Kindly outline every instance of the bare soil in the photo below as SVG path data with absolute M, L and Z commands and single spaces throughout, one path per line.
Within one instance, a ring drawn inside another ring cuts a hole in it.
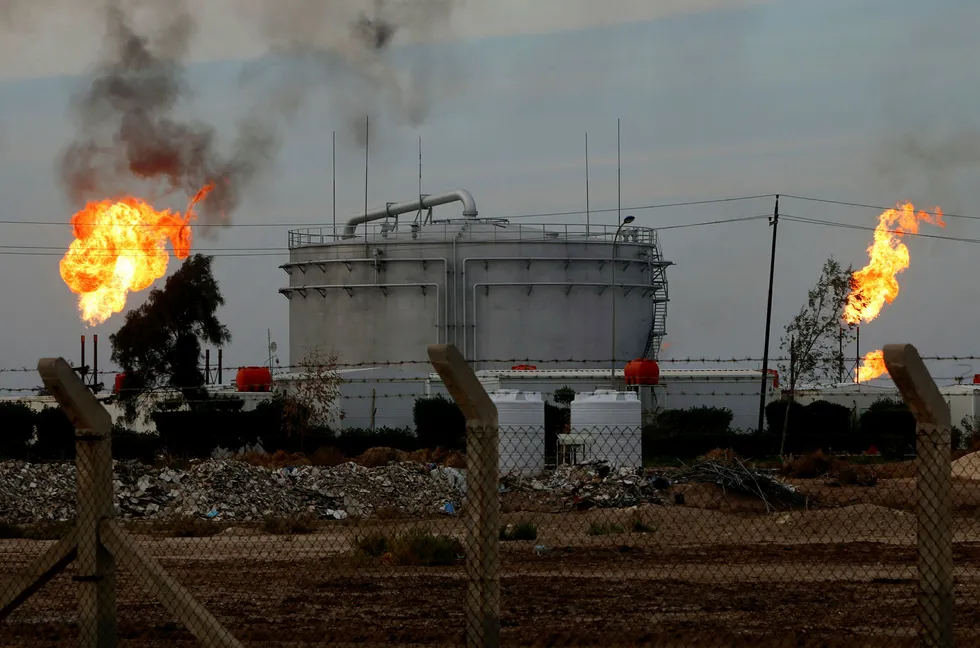
M 537 525 L 538 539 L 502 543 L 501 628 L 503 645 L 814 646 L 915 646 L 916 589 L 914 480 L 885 478 L 872 488 L 826 486 L 821 480 L 801 480 L 798 486 L 812 498 L 812 509 L 768 513 L 753 499 L 722 492 L 713 485 L 683 485 L 686 504 L 570 512 L 509 502 L 501 523 L 531 522 Z M 359 534 L 402 531 L 420 524 L 434 532 L 464 537 L 463 520 L 442 517 L 421 522 L 397 519 L 327 523 L 308 535 L 270 535 L 257 528 L 234 527 L 212 537 L 164 538 L 138 525 L 128 525 L 139 541 L 246 646 L 294 646 L 316 644 L 364 644 L 462 645 L 466 626 L 466 567 L 395 567 L 356 555 L 352 543 Z M 70 572 L 55 579 L 0 624 L 0 646 L 76 646 L 75 587 Z M 980 483 L 956 483 L 955 556 L 957 645 L 980 645 L 980 518 L 973 512 L 980 501 Z M 124 646 L 200 646 L 145 589 L 145 576 L 120 570 L 118 578 L 119 632 Z M 52 543 L 29 540 L 4 540 L 0 542 L 0 577 L 21 567 Z M 590 536 L 589 527 L 600 522 L 614 532 Z M 633 532 L 633 521 L 642 519 L 644 532 Z

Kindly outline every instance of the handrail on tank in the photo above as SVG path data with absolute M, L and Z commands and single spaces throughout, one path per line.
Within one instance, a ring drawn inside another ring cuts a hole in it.
M 502 219 L 448 219 L 437 221 L 421 228 L 413 223 L 412 239 L 440 240 L 540 241 L 612 242 L 618 226 L 614 225 L 591 224 L 587 227 L 585 223 L 565 224 L 557 223 L 537 224 L 512 223 Z M 325 226 L 289 230 L 288 245 L 289 249 L 328 244 L 344 238 L 341 232 L 346 229 Z M 619 241 L 626 244 L 633 243 L 659 245 L 656 228 L 631 226 L 622 229 Z M 398 230 L 385 224 L 377 225 L 364 225 L 367 229 L 363 237 L 370 241 L 397 241 Z M 461 223 L 481 224 L 493 227 L 492 232 L 485 229 L 460 228 Z
M 458 189 L 446 193 L 425 195 L 411 201 L 401 203 L 387 204 L 384 208 L 379 208 L 348 220 L 345 226 L 343 238 L 354 238 L 357 225 L 415 211 L 419 211 L 454 202 L 461 202 L 463 206 L 463 216 L 467 218 L 476 218 L 478 213 L 475 201 L 472 195 L 466 190 Z

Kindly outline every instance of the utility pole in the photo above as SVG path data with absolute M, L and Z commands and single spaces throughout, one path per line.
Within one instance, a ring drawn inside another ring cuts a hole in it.
M 758 433 L 762 432 L 764 428 L 765 407 L 769 381 L 768 372 L 769 346 L 770 342 L 771 320 L 775 258 L 779 212 L 779 194 L 775 198 L 774 214 L 770 221 L 772 228 L 772 244 L 771 251 L 765 335 L 765 344 L 763 358 L 760 398 L 758 417 Z

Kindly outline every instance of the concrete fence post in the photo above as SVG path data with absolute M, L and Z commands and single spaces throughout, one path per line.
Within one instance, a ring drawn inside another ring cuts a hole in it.
M 885 345 L 883 352 L 886 368 L 916 419 L 916 466 L 919 599 L 919 628 L 922 645 L 931 648 L 953 648 L 953 545 L 951 517 L 951 460 L 950 456 L 951 418 L 948 406 L 914 346 L 905 344 Z
M 464 509 L 467 531 L 467 556 L 466 565 L 468 586 L 465 612 L 467 645 L 472 648 L 496 648 L 499 644 L 500 612 L 499 495 L 498 437 L 499 433 L 497 409 L 475 374 L 456 347 L 452 345 L 432 345 L 428 347 L 428 357 L 466 419 L 466 443 L 467 489 Z

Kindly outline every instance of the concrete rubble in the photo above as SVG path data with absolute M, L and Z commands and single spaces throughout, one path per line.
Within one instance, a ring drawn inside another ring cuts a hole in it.
M 564 506 L 582 510 L 592 508 L 627 508 L 643 503 L 665 504 L 665 491 L 670 484 L 661 478 L 648 476 L 643 469 L 621 467 L 616 470 L 601 460 L 573 466 L 561 465 L 548 475 L 537 479 L 505 477 L 502 481 L 502 491 L 519 490 L 532 494 L 544 495 L 551 494 L 556 496 Z
M 370 469 L 351 463 L 330 467 L 303 466 L 282 468 L 263 468 L 236 461 L 207 460 L 184 470 L 151 467 L 135 462 L 114 462 L 114 487 L 117 514 L 120 518 L 157 520 L 193 516 L 228 521 L 236 520 L 247 521 L 301 514 L 312 514 L 321 519 L 344 519 L 350 516 L 371 516 L 380 508 L 395 509 L 403 515 L 418 517 L 459 509 L 465 494 L 465 476 L 455 469 L 415 463 L 399 463 Z M 0 467 L 0 520 L 10 523 L 28 523 L 41 520 L 61 521 L 74 518 L 75 466 L 71 463 L 32 464 L 21 462 L 1 462 Z

